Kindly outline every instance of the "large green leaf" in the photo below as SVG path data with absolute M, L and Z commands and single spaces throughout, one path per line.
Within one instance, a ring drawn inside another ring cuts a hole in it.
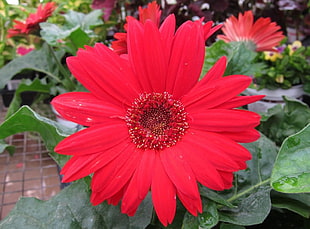
M 272 194 L 272 206 L 275 207 L 289 210 L 298 214 L 306 218 L 310 218 L 310 193 L 297 193 L 299 194 L 292 193 L 294 194 L 281 193 L 273 191 Z
M 294 135 L 287 138 L 283 143 L 281 147 L 276 161 L 272 173 L 271 180 L 271 184 L 274 189 L 280 192 L 289 193 L 299 193 L 310 192 L 310 131 L 310 123 L 304 129 Z
M 97 206 L 92 206 L 89 200 L 90 191 L 87 183 L 83 180 L 79 180 L 63 190 L 57 195 L 48 201 L 42 201 L 35 198 L 21 198 L 11 212 L 0 224 L 0 228 L 5 229 L 18 229 L 51 228 L 64 229 L 73 228 L 106 229 L 114 228 L 123 229 L 145 228 L 150 222 L 152 214 L 152 206 L 150 194 L 141 204 L 134 217 L 129 217 L 121 213 L 119 207 L 103 203 Z
M 44 73 L 52 78 L 57 79 L 59 72 L 57 65 L 50 51 L 50 49 L 45 42 L 40 50 L 34 50 L 26 55 L 18 57 L 14 59 L 10 62 L 0 69 L 0 89 L 4 88 L 7 83 L 11 79 L 16 75 L 21 72 L 25 70 L 30 69 L 35 71 Z M 61 49 L 55 53 L 59 61 L 63 57 L 64 53 Z
M 7 119 L 0 125 L 0 139 L 4 139 L 7 137 L 21 132 L 30 131 L 38 132 L 41 136 L 47 148 L 50 152 L 51 156 L 56 160 L 58 164 L 62 166 L 69 158 L 66 156 L 54 153 L 54 148 L 62 139 L 76 131 L 75 129 L 70 129 L 63 126 L 54 121 L 39 115 L 27 106 L 22 106 L 17 112 L 12 115 Z

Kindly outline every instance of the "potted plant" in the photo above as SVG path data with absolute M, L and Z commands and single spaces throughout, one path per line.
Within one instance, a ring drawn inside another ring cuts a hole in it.
M 246 90 L 251 94 L 264 94 L 267 96 L 262 100 L 249 106 L 249 109 L 259 111 L 265 111 L 270 108 L 279 103 L 283 104 L 283 96 L 289 96 L 298 99 L 302 99 L 304 92 L 310 92 L 310 67 L 309 63 L 310 51 L 310 47 L 304 47 L 300 41 L 295 41 L 291 44 L 283 44 L 277 47 L 275 51 L 271 51 L 259 52 L 255 61 L 263 64 L 264 66 L 263 70 L 254 74 L 254 78 L 252 86 Z
M 280 26 L 279 26 L 269 18 L 265 18 L 261 17 L 254 21 L 254 15 L 252 11 L 247 11 L 238 15 L 238 18 L 232 16 L 225 21 L 223 28 L 223 34 L 217 36 L 219 39 L 224 41 L 229 44 L 223 44 L 216 48 L 228 50 L 240 46 L 241 42 L 247 49 L 252 51 L 252 57 L 248 58 L 246 67 L 251 66 L 252 71 L 247 73 L 253 75 L 253 84 L 247 89 L 247 93 L 251 95 L 264 94 L 265 98 L 258 102 L 250 105 L 248 109 L 258 112 L 264 112 L 273 106 L 279 103 L 284 103 L 282 96 L 290 96 L 296 98 L 301 98 L 304 93 L 303 90 L 310 92 L 309 82 L 310 84 L 310 68 L 308 60 L 310 49 L 303 46 L 299 40 L 295 42 L 287 45 L 285 43 L 288 37 L 284 36 Z M 237 48 L 237 52 L 240 52 L 240 48 Z

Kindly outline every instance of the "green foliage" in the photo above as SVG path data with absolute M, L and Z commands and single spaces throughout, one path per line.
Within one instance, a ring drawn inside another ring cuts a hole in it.
M 96 206 L 92 206 L 89 200 L 90 191 L 87 183 L 83 180 L 79 180 L 63 190 L 59 194 L 48 201 L 42 201 L 35 198 L 21 198 L 8 217 L 3 220 L 0 224 L 0 228 L 5 229 L 15 229 L 22 228 L 26 229 L 41 228 L 61 228 L 65 229 L 70 228 L 74 229 L 78 228 L 99 229 L 97 228 L 108 229 L 112 228 L 127 229 L 137 229 L 144 228 L 149 224 L 152 214 L 152 206 L 150 196 L 149 196 L 143 201 L 134 217 L 128 217 L 127 215 L 121 214 L 118 206 L 113 206 L 106 203 Z
M 66 51 L 74 55 L 78 48 L 84 47 L 84 45 L 89 44 L 91 39 L 93 39 L 97 37 L 94 31 L 94 27 L 104 24 L 101 18 L 102 14 L 102 10 L 95 10 L 87 14 L 79 12 L 74 11 L 70 11 L 64 15 L 65 21 L 63 25 L 59 25 L 52 23 L 46 22 L 40 23 L 41 30 L 40 32 L 42 37 L 45 41 L 51 45 L 61 47 L 65 47 Z
M 6 150 L 11 154 L 9 155 L 13 155 L 15 151 L 15 147 L 8 144 L 2 139 L 0 141 L 0 153 L 1 153 Z
M 22 96 L 21 98 L 23 92 L 33 92 L 44 93 L 49 94 L 50 90 L 50 85 L 49 85 L 43 80 L 36 79 L 33 81 L 32 81 L 29 79 L 22 79 L 22 80 L 15 92 L 14 96 L 11 102 L 8 110 L 6 114 L 6 118 L 13 114 L 14 113 L 20 108 L 22 100 Z
M 259 88 L 263 88 L 274 89 L 279 88 L 286 89 L 290 88 L 295 85 L 302 84 L 304 85 L 304 89 L 306 92 L 310 92 L 310 65 L 308 59 L 310 56 L 310 47 L 306 47 L 302 46 L 297 49 L 293 53 L 290 49 L 289 46 L 285 46 L 284 51 L 280 54 L 272 53 L 268 55 L 277 55 L 278 57 L 274 60 L 266 60 L 266 54 L 260 52 L 256 60 L 257 63 L 264 63 L 266 66 L 264 71 L 259 71 L 255 73 L 255 82 Z
M 4 88 L 8 81 L 13 78 L 17 74 L 29 69 L 46 74 L 56 80 L 62 82 L 58 77 L 59 73 L 59 69 L 55 60 L 51 55 L 50 49 L 47 44 L 44 44 L 41 49 L 33 51 L 24 56 L 21 56 L 13 60 L 0 69 L 0 89 Z M 54 52 L 59 62 L 65 53 L 61 50 Z
M 281 147 L 276 161 L 272 172 L 271 181 L 272 187 L 276 190 L 280 192 L 291 193 L 301 193 L 310 192 L 310 137 L 310 122 L 305 128 L 298 133 L 287 138 L 283 143 Z
M 306 126 L 310 121 L 310 110 L 308 106 L 304 103 L 298 100 L 286 97 L 284 97 L 285 105 L 282 109 L 281 104 L 269 109 L 267 113 L 263 115 L 260 126 L 257 128 L 267 136 L 274 141 L 280 146 L 284 139 L 291 135 L 296 133 Z
M 226 56 L 228 61 L 226 70 L 224 75 L 250 75 L 248 76 L 254 75 L 254 73 L 259 71 L 263 68 L 263 64 L 259 63 L 255 63 L 254 61 L 256 57 L 256 53 L 248 48 L 246 43 L 241 42 L 237 42 L 225 43 L 222 39 L 212 44 L 212 46 L 206 48 L 206 55 L 201 75 L 202 78 L 221 56 Z
M 7 137 L 21 132 L 30 131 L 38 132 L 41 136 L 44 142 L 46 147 L 50 152 L 50 154 L 55 160 L 59 165 L 63 165 L 69 158 L 66 156 L 54 153 L 54 147 L 58 144 L 60 140 L 76 131 L 77 130 L 67 128 L 61 125 L 54 121 L 41 116 L 32 110 L 27 106 L 22 106 L 19 110 L 4 121 L 0 126 L 0 139 L 4 139 Z M 0 142 L 0 149 L 3 149 L 7 147 L 3 142 Z

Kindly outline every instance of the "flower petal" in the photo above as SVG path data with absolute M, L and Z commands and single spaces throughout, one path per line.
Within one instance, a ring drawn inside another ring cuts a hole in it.
M 135 20 L 130 20 L 128 23 L 128 34 L 127 38 L 128 42 L 128 52 L 129 60 L 144 92 L 165 92 L 165 78 L 167 73 L 168 63 L 167 55 L 161 40 L 159 31 L 155 24 L 150 21 L 146 21 L 144 25 Z
M 158 154 L 156 156 L 155 163 L 153 171 L 154 171 L 153 176 L 151 188 L 152 192 L 152 197 L 154 208 L 159 219 L 164 226 L 166 226 L 170 223 L 172 223 L 175 214 L 176 208 L 176 191 L 175 187 L 166 173 Z
M 205 148 L 200 148 L 196 147 L 194 153 L 193 152 L 192 144 L 194 144 L 187 141 L 181 141 L 179 144 L 179 148 L 182 149 L 185 159 L 188 162 L 192 169 L 198 182 L 199 182 L 205 186 L 214 190 L 219 190 L 219 191 L 224 189 L 224 183 L 220 174 L 218 170 L 210 162 L 210 158 L 206 152 Z
M 188 92 L 197 82 L 199 78 L 203 63 L 204 56 L 205 52 L 205 48 L 204 33 L 201 23 L 197 23 L 189 21 L 180 26 L 176 33 L 173 43 L 170 59 L 166 86 L 167 92 L 173 94 L 176 99 L 182 96 Z
M 99 192 L 100 196 L 104 199 L 110 198 L 116 194 L 120 189 L 124 187 L 131 178 L 136 169 L 138 164 L 141 159 L 142 153 L 143 151 L 136 149 L 134 144 L 129 144 L 127 149 L 123 150 L 119 156 L 102 168 L 94 173 L 94 175 L 92 179 L 91 188 L 93 192 Z
M 124 122 L 119 120 L 111 119 L 109 122 L 103 125 L 98 125 L 84 129 L 66 138 L 59 143 L 55 148 L 55 152 L 66 155 L 83 155 L 92 154 L 104 151 L 113 147 L 123 142 L 128 142 L 128 129 Z
M 73 92 L 69 93 L 62 94 L 54 98 L 51 103 L 61 116 L 68 120 L 78 123 L 85 126 L 99 125 L 110 121 L 109 118 L 123 118 L 125 114 L 125 111 L 119 107 L 97 98 L 93 94 L 85 92 Z
M 193 199 L 198 198 L 199 194 L 196 178 L 191 168 L 185 159 L 184 156 L 178 146 L 174 146 L 173 148 L 168 148 L 160 152 L 160 157 L 163 165 L 167 174 L 175 186 L 178 191 L 188 196 Z
M 199 214 L 197 213 L 202 213 L 202 205 L 201 200 L 199 195 L 199 198 L 194 198 L 194 199 L 184 194 L 183 193 L 178 191 L 177 194 L 178 197 L 184 206 L 192 215 L 196 216 Z
M 123 198 L 121 208 L 122 212 L 127 214 L 130 216 L 134 215 L 138 207 L 141 202 L 146 196 L 150 188 L 152 180 L 153 171 L 155 160 L 155 152 L 150 150 L 148 151 L 144 151 L 140 163 L 132 177 L 127 188 Z
M 78 156 L 73 156 L 65 165 L 62 169 L 60 173 L 64 175 L 62 182 L 71 182 L 78 179 L 82 178 L 90 174 L 95 172 L 109 163 L 118 156 L 123 151 L 126 146 L 126 144 L 117 144 L 116 146 L 112 148 L 105 151 L 99 152 L 97 153 Z
M 93 49 L 89 47 L 85 50 L 80 49 L 77 53 L 77 56 L 67 58 L 67 63 L 70 70 L 73 74 L 86 88 L 97 96 L 106 99 L 104 100 L 110 99 L 111 103 L 124 104 L 124 103 L 130 105 L 134 98 L 136 98 L 140 91 L 139 87 L 127 62 L 127 61 L 119 56 L 110 49 L 102 44 L 98 43 Z
M 247 130 L 256 127 L 260 122 L 260 117 L 257 113 L 245 110 L 241 110 L 235 109 L 236 110 L 216 109 L 211 109 L 209 110 L 198 110 L 197 113 L 192 113 L 195 111 L 191 111 L 189 120 L 190 126 L 195 129 L 214 132 L 238 132 Z
M 257 101 L 262 99 L 266 95 L 256 95 L 252 96 L 237 96 L 213 108 L 220 109 L 230 109 L 240 107 Z

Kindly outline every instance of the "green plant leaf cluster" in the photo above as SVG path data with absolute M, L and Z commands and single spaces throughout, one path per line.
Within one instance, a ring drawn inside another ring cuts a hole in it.
M 302 84 L 304 85 L 304 89 L 306 92 L 310 92 L 310 66 L 308 58 L 310 57 L 310 47 L 306 47 L 302 46 L 297 49 L 291 55 L 287 45 L 284 50 L 281 54 L 283 58 L 277 58 L 275 61 L 265 60 L 265 53 L 259 53 L 256 62 L 259 63 L 264 63 L 266 66 L 263 71 L 259 71 L 255 73 L 256 84 L 261 88 L 275 89 L 278 88 L 286 89 L 290 88 L 295 85 Z
M 249 49 L 247 43 L 241 42 L 234 42 L 226 43 L 220 40 L 211 45 L 211 46 L 206 48 L 206 55 L 201 75 L 202 78 L 208 71 L 216 62 L 221 56 L 227 56 L 228 63 L 224 75 L 244 75 L 253 76 L 257 72 L 261 71 L 264 66 L 262 63 L 256 63 L 255 60 L 257 54 L 253 51 Z
M 124 229 L 135 229 L 144 228 L 149 224 L 152 214 L 152 207 L 150 195 L 145 198 L 134 217 L 129 217 L 126 215 L 120 213 L 118 206 L 114 206 L 104 203 L 98 206 L 92 206 L 89 200 L 90 191 L 89 186 L 85 180 L 79 180 L 63 190 L 60 194 L 47 201 L 42 201 L 35 198 L 21 198 L 20 200 L 7 218 L 0 222 L 0 229 L 35 228 L 83 228 L 96 229 L 100 228 L 105 229 L 115 228 Z
M 102 14 L 102 10 L 94 10 L 87 14 L 70 10 L 68 13 L 64 14 L 65 21 L 63 25 L 59 25 L 52 23 L 46 22 L 40 23 L 41 30 L 40 33 L 42 38 L 50 45 L 55 46 L 64 47 L 68 53 L 75 54 L 78 48 L 84 47 L 84 45 L 89 44 L 91 40 L 97 37 L 97 35 L 94 31 L 93 28 L 104 24 L 101 18 Z
M 292 98 L 284 97 L 285 104 L 283 108 L 280 104 L 268 110 L 268 112 L 263 114 L 260 125 L 259 125 L 258 129 L 271 139 L 278 145 L 281 145 L 285 138 L 296 133 L 305 127 L 310 121 L 310 110 L 308 105 L 298 100 Z

